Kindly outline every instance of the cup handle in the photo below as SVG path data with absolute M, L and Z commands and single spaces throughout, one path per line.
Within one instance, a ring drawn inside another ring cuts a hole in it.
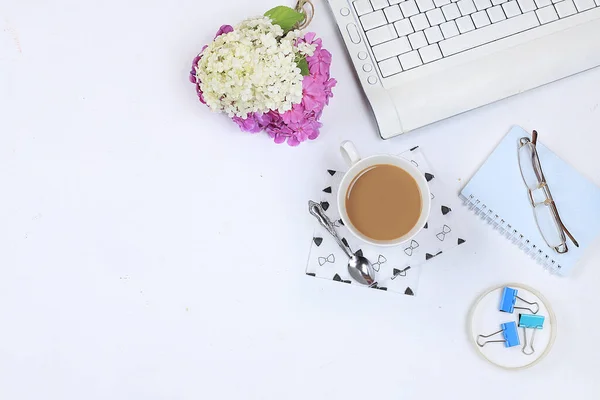
M 342 157 L 347 164 L 351 166 L 357 163 L 361 158 L 355 146 L 352 142 L 347 140 L 347 141 L 342 142 L 340 146 L 340 150 Z

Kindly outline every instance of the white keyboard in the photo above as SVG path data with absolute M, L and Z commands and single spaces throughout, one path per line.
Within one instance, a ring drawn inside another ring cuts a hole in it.
M 357 0 L 352 2 L 354 9 L 372 52 L 372 57 L 382 77 L 387 78 L 418 67 L 546 24 L 575 15 L 600 6 L 600 0 Z M 360 33 L 348 30 L 351 40 Z

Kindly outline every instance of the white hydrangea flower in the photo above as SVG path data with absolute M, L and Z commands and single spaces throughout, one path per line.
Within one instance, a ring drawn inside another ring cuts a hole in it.
M 316 44 L 311 44 L 303 42 L 297 45 L 298 51 L 302 54 L 308 56 L 313 56 L 314 52 L 316 49 Z
M 237 116 L 245 119 L 249 113 L 274 110 L 284 113 L 302 100 L 302 76 L 296 60 L 299 55 L 312 55 L 315 46 L 310 45 L 295 47 L 296 40 L 300 34 L 299 30 L 290 32 L 284 37 L 282 28 L 273 24 L 267 16 L 245 20 L 234 28 L 232 32 L 217 37 L 203 52 L 197 68 L 196 77 L 199 81 L 207 105 L 214 111 L 227 113 L 230 117 Z

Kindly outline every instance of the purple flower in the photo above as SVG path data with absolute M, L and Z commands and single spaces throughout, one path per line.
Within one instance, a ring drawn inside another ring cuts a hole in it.
M 236 123 L 237 123 L 241 130 L 246 132 L 255 133 L 259 132 L 261 129 L 256 119 L 250 116 L 244 119 L 240 117 L 235 116 L 231 119 Z
M 304 119 L 305 107 L 304 109 L 304 104 L 301 103 L 292 105 L 292 109 L 286 112 L 281 116 L 283 120 L 286 124 L 298 123 Z
M 275 143 L 280 144 L 284 142 L 290 138 L 293 131 L 285 124 L 281 118 L 279 118 L 271 123 L 265 130 L 268 135 L 273 138 Z
M 299 124 L 296 124 L 292 129 L 292 136 L 289 137 L 287 143 L 291 146 L 296 146 L 305 141 L 309 139 L 313 140 L 317 138 L 319 134 L 320 123 L 314 120 L 306 119 Z
M 332 60 L 332 56 L 330 52 L 324 49 L 319 49 L 314 52 L 313 56 L 306 57 L 311 75 L 316 76 L 322 75 L 329 79 L 330 67 Z
M 304 77 L 303 82 L 303 93 L 302 104 L 306 111 L 315 111 L 323 108 L 326 101 L 326 94 L 324 85 L 322 81 L 314 77 L 309 75 Z
M 329 99 L 333 97 L 333 95 L 332 88 L 336 86 L 337 82 L 335 79 L 331 78 L 324 83 L 324 89 L 326 97 L 325 101 L 327 106 L 329 103 Z
M 206 102 L 204 98 L 203 93 L 199 85 L 197 87 L 197 95 L 199 99 L 199 100 L 202 104 L 206 104 Z
M 197 83 L 196 73 L 197 69 L 198 62 L 200 61 L 201 57 L 201 55 L 199 54 L 193 59 L 192 66 L 190 72 L 189 79 L 191 83 Z
M 198 64 L 202 57 L 202 54 L 208 46 L 206 44 L 201 50 L 201 52 L 193 59 L 192 66 L 190 71 L 189 78 L 190 82 L 196 84 L 196 90 L 200 103 L 206 104 L 200 84 L 202 82 L 198 80 L 196 76 Z
M 233 31 L 234 30 L 232 26 L 228 25 L 222 25 L 217 32 L 215 38 L 219 37 L 220 35 L 229 33 Z
M 256 133 L 261 131 L 271 123 L 273 119 L 273 115 L 270 113 L 263 114 L 261 113 L 251 113 L 245 118 L 241 118 L 236 116 L 231 119 L 238 124 L 242 131 L 253 133 Z

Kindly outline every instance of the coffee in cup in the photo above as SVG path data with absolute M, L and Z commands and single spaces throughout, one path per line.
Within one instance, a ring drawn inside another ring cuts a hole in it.
M 423 173 L 409 161 L 396 155 L 382 154 L 361 158 L 352 142 L 346 141 L 341 144 L 341 154 L 350 167 L 340 182 L 337 199 L 341 219 L 351 233 L 366 243 L 384 246 L 392 246 L 404 243 L 412 239 L 425 225 L 429 216 L 431 204 L 431 196 L 427 182 Z
M 408 234 L 415 226 L 421 215 L 422 207 L 421 193 L 417 183 L 410 173 L 400 167 L 389 164 L 376 164 L 366 168 L 357 175 L 352 181 L 346 192 L 345 200 L 346 212 L 351 223 L 360 233 L 374 240 L 383 241 L 395 240 Z

